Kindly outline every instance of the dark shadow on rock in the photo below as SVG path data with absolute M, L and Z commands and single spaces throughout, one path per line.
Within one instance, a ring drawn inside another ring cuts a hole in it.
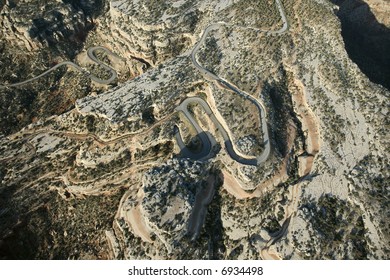
M 224 243 L 224 228 L 222 223 L 221 214 L 221 209 L 222 199 L 220 193 L 220 189 L 223 185 L 224 179 L 223 175 L 220 169 L 213 165 L 211 172 L 215 176 L 216 180 L 214 185 L 215 187 L 215 193 L 213 199 L 208 207 L 208 212 L 206 218 L 205 231 L 208 235 L 208 258 L 213 260 L 224 259 L 224 254 L 226 250 Z
M 233 147 L 233 145 L 230 139 L 224 142 L 225 146 L 231 158 L 236 161 L 242 164 L 247 165 L 257 166 L 258 162 L 258 160 L 254 158 L 255 159 L 248 159 L 244 158 L 236 153 Z
M 280 82 L 271 81 L 271 82 L 265 81 L 261 95 L 264 96 L 265 102 L 269 107 L 268 112 L 269 135 L 271 143 L 272 150 L 278 154 L 283 158 L 289 153 L 288 146 L 288 130 L 289 122 L 292 118 L 296 123 L 291 97 L 286 84 L 285 78 L 284 81 Z M 285 76 L 285 70 L 281 68 L 282 70 Z
M 342 31 L 342 35 L 345 45 L 346 50 L 351 60 L 355 62 L 364 74 L 374 83 L 380 84 L 390 90 L 390 29 L 383 24 L 379 23 L 367 4 L 361 0 L 332 0 L 333 3 L 339 6 L 337 14 L 341 22 Z
M 105 0 L 91 0 L 87 1 L 71 0 L 63 0 L 64 3 L 68 3 L 72 5 L 76 10 L 82 10 L 84 14 L 88 16 L 88 17 L 95 18 L 104 14 L 108 9 L 108 5 L 107 5 Z
M 184 158 L 188 158 L 192 160 L 199 160 L 206 157 L 212 152 L 215 154 L 218 152 L 217 145 L 212 145 L 216 143 L 215 138 L 208 132 L 206 132 L 202 131 L 202 132 L 191 138 L 190 142 L 188 144 L 187 143 L 185 148 L 181 149 L 179 156 L 179 157 Z
M 14 194 L 17 190 L 17 186 L 8 186 L 1 191 L 2 198 L 0 202 L 6 202 L 2 205 L 6 206 L 0 208 L 0 259 L 19 260 L 46 259 L 48 255 L 45 251 L 52 240 L 50 234 L 44 235 L 41 233 L 47 231 L 51 228 L 51 222 L 48 210 L 43 204 L 36 208 L 36 209 L 24 212 L 20 206 L 16 205 L 13 199 Z
M 179 259 L 225 259 L 225 253 L 226 249 L 224 244 L 224 240 L 226 237 L 221 217 L 221 211 L 222 199 L 220 190 L 224 182 L 224 178 L 220 168 L 221 168 L 220 162 L 217 162 L 212 164 L 208 173 L 199 184 L 197 191 L 203 192 L 208 179 L 212 176 L 214 177 L 213 192 L 213 196 L 203 204 L 204 211 L 203 216 L 200 221 L 202 225 L 195 231 L 190 229 L 190 225 L 192 217 L 189 218 L 187 226 L 189 230 L 180 243 L 180 245 L 183 249 L 183 253 L 179 257 Z M 199 214 L 198 209 L 193 209 L 192 214 Z

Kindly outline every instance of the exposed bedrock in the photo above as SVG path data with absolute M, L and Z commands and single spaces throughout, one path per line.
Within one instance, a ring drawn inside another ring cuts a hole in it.
M 55 49 L 72 57 L 83 44 L 88 33 L 93 28 L 93 22 L 90 16 L 84 13 L 84 10 L 81 4 L 77 6 L 69 3 L 73 1 L 50 1 L 43 5 L 34 1 L 27 0 L 15 2 L 16 1 L 6 0 L 1 8 L 0 21 L 0 37 L 11 45 L 19 49 L 25 49 L 29 51 L 37 51 L 43 47 L 48 47 Z
M 222 232 L 219 209 L 215 204 L 220 203 L 218 191 L 224 179 L 217 165 L 212 163 L 179 159 L 169 159 L 165 164 L 151 168 L 142 177 L 142 188 L 136 197 L 129 195 L 123 200 L 118 212 L 115 235 L 113 245 L 118 242 L 118 246 L 122 248 L 124 258 L 132 258 L 145 254 L 149 257 L 156 259 L 164 258 L 175 259 L 190 259 L 197 255 L 209 258 L 215 258 L 218 253 L 216 248 L 221 248 L 220 239 Z M 199 248 L 191 248 L 191 244 L 209 242 L 212 248 L 203 247 Z M 137 248 L 136 240 L 142 240 L 144 248 Z M 129 234 L 138 237 L 133 240 L 126 240 Z
M 0 85 L 18 83 L 39 75 L 60 62 L 69 60 L 74 61 L 77 54 L 81 52 L 89 33 L 95 26 L 93 17 L 103 8 L 103 2 L 99 0 L 87 1 L 55 0 L 49 1 L 23 0 L 17 1 L 7 0 L 0 3 Z M 66 70 L 65 66 L 35 82 L 20 87 L 10 88 L 1 88 L 0 93 L 0 134 L 8 134 L 14 132 L 21 128 L 42 118 L 62 113 L 72 108 L 76 99 L 91 93 L 91 87 L 88 81 L 83 80 L 84 76 Z
M 197 10 L 196 5 L 192 5 L 194 1 L 186 1 L 184 5 L 175 6 L 175 4 L 169 1 L 156 2 L 152 1 L 141 2 L 135 1 L 122 0 L 120 1 L 110 1 L 109 6 L 109 11 L 106 17 L 100 19 L 100 27 L 99 32 L 107 43 L 112 44 L 113 48 L 119 50 L 124 57 L 134 56 L 142 59 L 150 65 L 156 65 L 165 60 L 175 56 L 181 53 L 190 47 L 193 43 L 193 34 L 199 20 L 200 12 Z

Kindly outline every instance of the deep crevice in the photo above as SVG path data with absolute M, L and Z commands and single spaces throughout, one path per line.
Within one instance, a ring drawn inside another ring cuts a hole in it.
M 346 50 L 352 61 L 356 63 L 362 72 L 373 82 L 381 85 L 390 90 L 390 29 L 378 21 L 368 5 L 363 0 L 332 0 L 333 3 L 339 6 L 339 10 L 336 13 L 341 22 L 342 34 Z

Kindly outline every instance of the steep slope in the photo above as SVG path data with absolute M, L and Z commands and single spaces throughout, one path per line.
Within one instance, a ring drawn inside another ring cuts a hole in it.
M 90 32 L 84 43 L 86 48 L 103 44 L 122 56 L 124 64 L 103 56 L 98 56 L 118 70 L 119 83 L 105 87 L 93 85 L 85 92 L 89 95 L 74 101 L 74 108 L 62 114 L 41 119 L 0 139 L 0 250 L 2 258 L 75 259 L 111 258 L 124 259 L 389 259 L 389 156 L 388 121 L 389 91 L 370 81 L 349 56 L 342 35 L 342 24 L 334 12 L 335 6 L 327 1 L 296 0 L 274 1 L 262 0 L 251 6 L 247 1 L 159 1 L 120 1 L 107 2 L 105 13 L 96 13 L 96 28 Z M 272 150 L 258 165 L 241 159 L 252 159 L 262 154 L 268 145 Z M 190 102 L 184 111 L 180 103 L 200 99 L 205 103 Z M 77 58 L 78 64 L 86 61 L 81 53 Z M 66 80 L 77 83 L 73 75 Z
M 333 1 L 340 6 L 337 14 L 341 21 L 343 39 L 345 43 L 347 51 L 350 57 L 368 77 L 372 81 L 382 85 L 390 90 L 390 55 L 388 50 L 390 49 L 390 20 L 389 22 L 390 4 L 388 1 L 375 1 L 347 0 L 345 1 Z

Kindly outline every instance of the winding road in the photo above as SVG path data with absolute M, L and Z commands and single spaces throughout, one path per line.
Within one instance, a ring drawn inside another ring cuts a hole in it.
M 183 103 L 179 105 L 176 109 L 183 112 L 194 127 L 200 137 L 203 144 L 203 151 L 196 155 L 188 151 L 183 142 L 180 134 L 180 130 L 176 129 L 176 138 L 179 146 L 182 150 L 182 155 L 190 158 L 197 159 L 201 158 L 211 153 L 210 140 L 199 126 L 187 108 L 190 103 L 197 103 L 203 107 L 207 114 L 214 123 L 221 133 L 224 139 L 226 148 L 230 156 L 239 163 L 256 166 L 260 165 L 268 159 L 271 151 L 271 147 L 268 130 L 266 110 L 262 102 L 249 94 L 239 89 L 225 79 L 217 76 L 199 63 L 196 56 L 200 48 L 209 34 L 209 32 L 218 28 L 223 25 L 235 27 L 234 25 L 223 22 L 218 22 L 210 25 L 205 29 L 199 41 L 195 46 L 191 54 L 191 59 L 195 67 L 208 79 L 216 82 L 246 99 L 250 101 L 256 106 L 260 113 L 261 125 L 260 129 L 262 130 L 264 142 L 264 151 L 258 156 L 254 158 L 246 158 L 238 155 L 234 148 L 233 144 L 227 132 L 217 119 L 211 110 L 209 105 L 203 99 L 192 97 L 187 98 Z M 265 32 L 268 34 L 282 34 L 286 32 L 289 27 L 283 6 L 280 0 L 275 0 L 276 5 L 280 13 L 283 25 L 279 30 L 274 31 L 257 29 L 258 28 L 238 26 L 239 27 L 253 30 L 259 32 Z
M 198 153 L 192 152 L 185 144 L 181 136 L 180 129 L 175 125 L 175 134 L 176 140 L 181 150 L 181 156 L 193 159 L 194 160 L 198 160 L 210 157 L 212 153 L 212 149 L 215 142 L 208 134 L 206 134 L 193 117 L 191 113 L 189 112 L 188 107 L 190 103 L 197 103 L 203 107 L 209 117 L 212 113 L 211 110 L 208 111 L 209 108 L 207 103 L 203 99 L 195 97 L 190 97 L 183 101 L 175 110 L 177 111 L 181 111 L 188 120 L 195 130 L 199 139 L 202 143 L 202 151 Z
M 117 77 L 117 72 L 111 67 L 107 65 L 98 59 L 95 55 L 95 51 L 101 50 L 105 52 L 111 56 L 118 58 L 122 60 L 122 58 L 117 55 L 110 50 L 102 46 L 96 46 L 88 49 L 87 52 L 88 57 L 94 62 L 99 65 L 103 68 L 111 73 L 111 76 L 107 79 L 101 79 L 97 77 L 91 73 L 73 62 L 69 61 L 65 61 L 61 62 L 37 76 L 24 81 L 12 84 L 6 85 L 0 85 L 0 89 L 2 89 L 21 86 L 32 82 L 41 78 L 45 76 L 59 68 L 63 66 L 69 66 L 75 69 L 80 72 L 85 74 L 93 81 L 100 84 L 109 84 L 113 82 Z
M 283 25 L 280 29 L 275 31 L 263 30 L 251 27 L 235 26 L 231 24 L 223 22 L 214 23 L 208 26 L 204 31 L 199 41 L 194 47 L 191 54 L 192 64 L 209 80 L 214 81 L 253 103 L 259 111 L 260 117 L 261 129 L 264 141 L 264 149 L 262 153 L 255 157 L 243 157 L 237 152 L 231 139 L 227 131 L 219 121 L 206 101 L 198 97 L 189 97 L 182 102 L 176 109 L 176 111 L 181 111 L 194 128 L 202 144 L 202 151 L 198 153 L 191 152 L 185 145 L 178 127 L 175 127 L 175 136 L 178 144 L 181 149 L 182 156 L 188 157 L 192 159 L 203 159 L 213 156 L 213 148 L 216 144 L 214 138 L 208 133 L 203 130 L 188 109 L 189 105 L 194 103 L 200 105 L 205 111 L 207 115 L 214 124 L 223 137 L 226 149 L 232 159 L 242 164 L 247 165 L 258 166 L 264 163 L 268 158 L 271 151 L 271 147 L 267 122 L 267 114 L 266 109 L 263 103 L 251 95 L 239 89 L 227 80 L 216 75 L 200 64 L 197 59 L 197 53 L 207 37 L 210 31 L 217 29 L 223 25 L 226 26 L 249 29 L 258 32 L 264 32 L 267 34 L 284 34 L 288 29 L 289 25 L 282 4 L 280 0 L 275 0 L 276 5 L 280 13 Z M 50 73 L 63 66 L 69 66 L 84 74 L 93 81 L 100 84 L 111 84 L 117 77 L 117 72 L 113 68 L 99 60 L 95 55 L 95 51 L 105 51 L 108 55 L 122 59 L 105 47 L 99 46 L 88 48 L 87 53 L 90 60 L 97 64 L 110 73 L 110 77 L 106 79 L 100 79 L 88 71 L 71 61 L 65 61 L 58 64 L 39 75 L 21 82 L 7 85 L 0 85 L 0 89 L 21 86 L 42 78 Z M 214 195 L 214 177 L 210 177 L 206 189 L 198 194 L 196 204 L 193 210 L 189 224 L 188 234 L 194 239 L 198 236 L 200 228 L 203 226 L 206 210 Z M 267 243 L 261 252 L 262 254 L 266 254 L 271 246 L 281 239 L 286 233 L 291 219 L 291 215 L 284 222 L 281 228 Z M 111 141 L 104 141 L 97 138 L 97 136 L 72 134 L 63 133 L 69 137 L 81 138 L 92 137 L 98 142 L 106 144 Z M 142 237 L 145 234 L 143 228 L 136 225 L 132 225 L 135 232 Z M 138 221 L 142 220 L 139 212 L 132 212 L 130 219 Z M 37 151 L 29 146 L 32 154 Z M 10 158 L 2 158 L 0 161 L 6 161 Z M 151 241 L 148 237 L 144 237 L 145 241 Z M 127 135 L 119 138 L 126 137 L 130 137 Z
M 192 50 L 191 57 L 192 62 L 197 69 L 203 75 L 209 80 L 214 81 L 253 103 L 259 111 L 261 127 L 264 141 L 264 150 L 259 156 L 250 158 L 241 156 L 237 153 L 227 131 L 218 120 L 207 102 L 201 98 L 197 97 L 189 97 L 182 102 L 175 110 L 181 111 L 195 129 L 203 145 L 201 152 L 196 154 L 188 150 L 183 141 L 178 127 L 175 127 L 175 134 L 177 142 L 181 150 L 181 156 L 193 159 L 200 159 L 212 156 L 212 139 L 202 129 L 188 110 L 188 106 L 193 103 L 200 105 L 214 124 L 224 139 L 226 149 L 232 159 L 242 164 L 247 165 L 258 166 L 264 163 L 268 158 L 271 151 L 271 147 L 267 123 L 267 116 L 264 104 L 259 100 L 247 93 L 242 91 L 225 79 L 218 76 L 210 71 L 199 63 L 197 59 L 197 53 L 207 37 L 210 31 L 214 30 L 223 25 L 235 27 L 234 25 L 222 22 L 209 25 L 204 31 L 199 41 Z M 203 224 L 203 213 L 208 204 L 213 192 L 210 190 L 204 198 L 205 202 L 199 201 L 198 203 L 202 205 L 201 209 L 193 209 L 189 225 L 188 234 L 195 240 Z M 260 252 L 262 259 L 271 259 L 278 258 L 277 254 L 274 257 L 269 251 L 270 247 L 282 238 L 286 233 L 291 220 L 291 214 L 284 222 L 280 230 L 267 242 L 265 246 Z M 283 25 L 279 30 L 274 31 L 262 30 L 251 27 L 247 28 L 258 32 L 265 32 L 268 34 L 282 34 L 286 32 L 289 27 L 286 15 L 282 4 L 280 0 L 275 0 L 276 5 L 280 13 Z M 241 28 L 246 28 L 241 26 L 235 26 Z
M 179 131 L 176 131 L 176 137 L 178 144 L 182 151 L 182 156 L 193 158 L 194 155 L 197 159 L 207 157 L 212 153 L 212 149 L 214 140 L 207 134 L 202 130 L 198 124 L 194 119 L 192 115 L 188 110 L 188 105 L 195 103 L 201 106 L 205 111 L 207 115 L 215 125 L 217 129 L 221 134 L 224 140 L 225 146 L 231 158 L 235 160 L 240 163 L 248 165 L 257 165 L 259 159 L 255 158 L 245 158 L 241 156 L 237 153 L 229 136 L 226 130 L 218 120 L 211 109 L 209 105 L 206 101 L 199 97 L 189 97 L 180 104 L 175 110 L 182 111 L 187 118 L 194 127 L 198 134 L 204 146 L 201 153 L 195 154 L 186 150 L 186 147 L 183 142 Z

